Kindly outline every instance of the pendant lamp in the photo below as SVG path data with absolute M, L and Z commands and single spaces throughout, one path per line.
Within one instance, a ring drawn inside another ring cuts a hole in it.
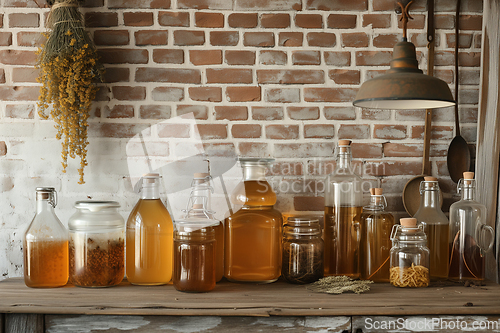
M 407 26 L 408 18 L 412 18 L 408 15 L 408 8 L 413 1 L 411 1 L 405 6 L 400 2 L 397 3 L 402 8 L 403 33 L 403 39 L 394 46 L 393 54 L 393 58 L 390 64 L 390 68 L 385 74 L 367 81 L 363 83 L 359 90 L 353 103 L 354 106 L 365 108 L 384 109 L 429 109 L 447 107 L 455 105 L 455 101 L 447 83 L 430 75 L 426 75 L 418 68 L 415 47 L 412 43 L 407 41 Z

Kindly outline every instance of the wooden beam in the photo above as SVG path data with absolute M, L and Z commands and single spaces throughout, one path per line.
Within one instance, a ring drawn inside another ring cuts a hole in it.
M 5 333 L 44 333 L 44 315 L 38 314 L 27 314 L 9 313 L 5 315 Z

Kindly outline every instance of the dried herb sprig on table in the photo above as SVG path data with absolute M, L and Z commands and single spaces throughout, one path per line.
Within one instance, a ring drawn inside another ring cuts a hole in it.
M 84 183 L 84 169 L 87 164 L 87 150 L 88 140 L 87 135 L 88 121 L 91 104 L 98 90 L 96 83 L 100 80 L 103 72 L 102 67 L 99 63 L 96 48 L 89 34 L 85 29 L 83 16 L 78 7 L 79 0 L 56 0 L 53 4 L 47 20 L 49 31 L 45 34 L 47 41 L 39 50 L 39 60 L 37 66 L 42 70 L 37 82 L 42 83 L 38 104 L 40 118 L 48 119 L 47 111 L 52 104 L 50 115 L 56 123 L 57 133 L 57 139 L 62 139 L 62 166 L 66 172 L 68 156 L 72 158 L 80 157 L 79 180 L 80 185 Z
M 374 282 L 370 280 L 354 280 L 347 276 L 328 276 L 330 277 L 325 277 L 309 285 L 307 285 L 307 289 L 312 291 L 333 294 L 339 294 L 350 291 L 358 294 L 371 290 L 369 285 Z

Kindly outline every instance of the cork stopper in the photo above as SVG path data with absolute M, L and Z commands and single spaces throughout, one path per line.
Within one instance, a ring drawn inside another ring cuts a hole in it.
M 370 194 L 373 195 L 382 195 L 383 193 L 383 189 L 381 188 L 370 188 Z
M 160 177 L 159 173 L 148 173 L 143 175 L 143 183 L 155 183 L 158 178 Z
M 350 147 L 351 143 L 351 140 L 338 140 L 338 146 L 340 147 L 339 151 L 342 152 L 342 153 L 347 151 L 347 147 Z
M 193 177 L 195 178 L 199 178 L 201 179 L 205 178 L 210 174 L 206 173 L 194 173 Z
M 193 209 L 202 209 L 205 207 L 203 206 L 205 205 L 201 204 L 197 203 L 199 204 L 193 204 Z
M 464 172 L 463 174 L 464 180 L 464 184 L 469 184 L 473 183 L 470 181 L 474 179 L 474 172 Z
M 436 177 L 426 176 L 424 178 L 425 181 L 435 181 L 433 182 L 437 181 L 437 178 Z
M 400 221 L 401 226 L 405 227 L 406 228 L 416 228 L 417 224 L 417 219 L 415 218 L 401 218 Z

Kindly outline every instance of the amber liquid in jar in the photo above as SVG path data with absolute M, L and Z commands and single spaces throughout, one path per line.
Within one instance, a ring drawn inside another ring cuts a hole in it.
M 216 282 L 216 244 L 214 236 L 213 228 L 209 227 L 187 233 L 175 232 L 174 241 L 174 262 L 173 285 L 177 290 L 187 292 L 206 292 L 214 289 Z
M 31 241 L 27 240 L 25 244 L 24 249 L 24 276 L 25 284 L 29 287 L 57 287 L 65 285 L 68 281 L 69 266 L 68 257 L 68 241 Z
M 449 225 L 447 224 L 440 225 L 432 224 L 426 224 L 425 222 L 421 222 L 424 228 L 424 231 L 427 236 L 427 246 L 430 252 L 430 262 L 429 273 L 432 280 L 443 280 L 448 278 L 449 249 Z
M 216 264 L 216 282 L 219 282 L 223 278 L 224 274 L 224 226 L 221 221 L 218 225 L 213 227 L 215 231 L 215 239 L 216 243 L 215 246 L 216 260 L 215 258 Z
M 359 278 L 359 273 L 358 263 L 359 257 L 359 240 L 360 236 L 359 223 L 359 217 L 362 212 L 362 207 L 340 207 L 339 212 L 335 212 L 333 207 L 325 206 L 325 217 L 324 238 L 325 242 L 324 265 L 324 276 L 339 275 L 345 275 L 354 278 Z
M 361 227 L 360 250 L 360 278 L 371 280 L 375 282 L 389 282 L 390 256 L 390 252 L 392 245 L 390 238 L 392 228 L 394 224 L 394 218 L 391 214 L 383 213 L 379 214 L 363 213 L 361 216 L 360 229 Z
M 225 275 L 229 280 L 236 281 L 263 282 L 272 282 L 278 279 L 281 273 L 281 249 L 282 227 L 282 216 L 280 212 L 274 209 L 272 205 L 276 204 L 276 195 L 267 181 L 245 181 L 238 185 L 233 196 L 233 202 L 238 202 L 244 206 L 225 220 Z
M 159 285 L 168 283 L 172 279 L 173 259 L 173 224 L 170 216 L 160 199 L 141 199 L 134 208 L 131 213 L 127 223 L 126 246 L 126 273 L 128 281 L 133 284 L 148 285 Z

